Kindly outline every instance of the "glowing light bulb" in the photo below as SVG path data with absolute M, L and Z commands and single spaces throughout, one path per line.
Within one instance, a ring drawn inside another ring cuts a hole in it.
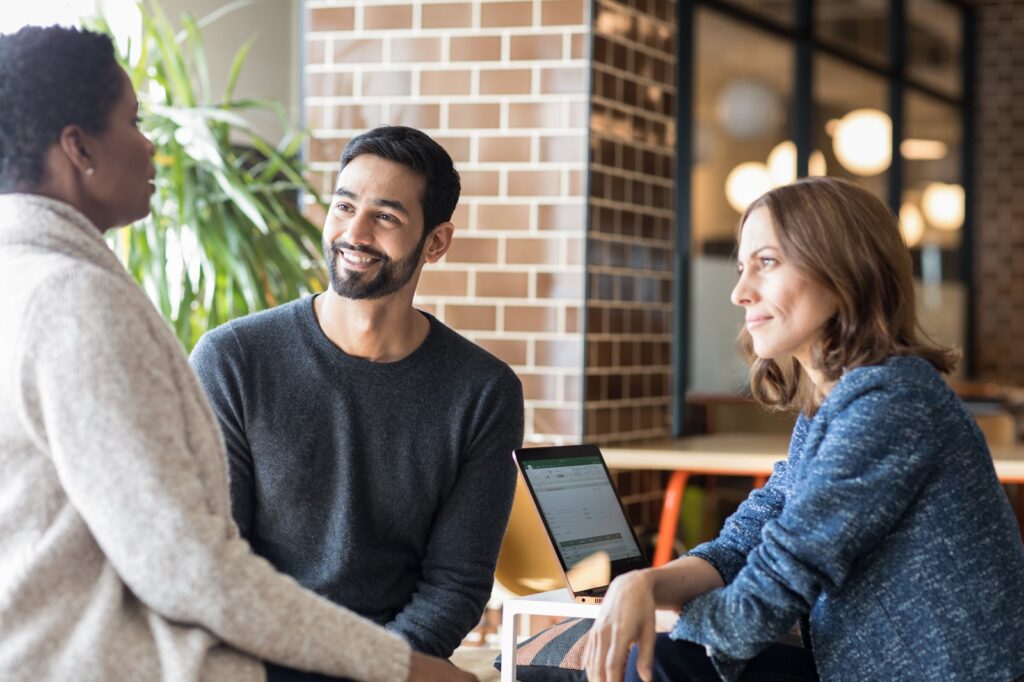
M 736 166 L 727 177 L 725 187 L 726 196 L 729 204 L 738 212 L 742 214 L 751 203 L 773 187 L 769 170 L 765 163 L 755 162 L 745 162 Z
M 965 195 L 963 187 L 957 184 L 948 184 L 936 182 L 928 185 L 922 195 L 922 205 L 925 216 L 930 224 L 939 229 L 947 231 L 953 231 L 958 229 L 962 226 L 964 218 Z
M 833 150 L 840 163 L 850 172 L 864 176 L 876 175 L 888 169 L 892 158 L 892 126 L 890 117 L 883 112 L 873 109 L 858 109 L 845 114 L 834 129 Z
M 925 221 L 920 209 L 913 203 L 909 201 L 905 201 L 900 207 L 899 216 L 901 232 L 908 247 L 914 247 L 920 243 L 925 231 Z
M 827 176 L 827 167 L 825 155 L 821 150 L 815 150 L 810 154 L 808 162 L 808 176 Z
M 796 146 L 792 141 L 786 140 L 776 145 L 769 154 L 767 160 L 767 166 L 773 187 L 789 184 L 796 180 Z

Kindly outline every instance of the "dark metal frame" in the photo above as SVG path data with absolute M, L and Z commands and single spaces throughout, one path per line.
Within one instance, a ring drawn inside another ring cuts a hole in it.
M 880 66 L 842 46 L 822 40 L 814 35 L 814 11 L 817 0 L 795 0 L 794 26 L 785 25 L 723 0 L 678 0 L 677 122 L 676 203 L 676 264 L 674 288 L 674 315 L 672 435 L 677 437 L 686 431 L 686 392 L 689 380 L 690 320 L 689 300 L 692 217 L 691 177 L 694 67 L 694 20 L 697 7 L 708 9 L 785 40 L 795 46 L 792 133 L 797 149 L 797 174 L 801 177 L 807 175 L 811 144 L 813 97 L 813 71 L 816 54 L 828 55 L 884 78 L 888 87 L 888 111 L 893 123 L 893 141 L 902 140 L 905 128 L 904 102 L 907 91 L 915 91 L 959 108 L 961 114 L 961 183 L 965 190 L 966 204 L 960 251 L 960 272 L 967 294 L 964 335 L 964 352 L 967 376 L 973 376 L 974 366 L 971 350 L 976 316 L 972 267 L 973 135 L 974 12 L 964 0 L 937 0 L 960 11 L 962 28 L 961 95 L 958 99 L 907 76 L 906 69 L 906 0 L 889 0 L 889 57 L 887 66 Z M 894 151 L 888 179 L 888 204 L 898 214 L 903 186 L 903 161 L 897 147 Z

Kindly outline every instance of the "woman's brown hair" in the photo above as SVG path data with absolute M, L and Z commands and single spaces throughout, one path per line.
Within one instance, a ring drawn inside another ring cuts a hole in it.
M 880 199 L 849 181 L 833 178 L 806 178 L 770 191 L 749 205 L 740 222 L 739 233 L 753 211 L 763 207 L 769 211 L 781 251 L 798 270 L 834 295 L 838 310 L 824 325 L 821 339 L 812 352 L 812 361 L 828 382 L 836 382 L 846 370 L 881 363 L 893 355 L 921 356 L 941 372 L 948 373 L 957 363 L 958 353 L 927 340 L 917 321 L 911 258 L 894 215 Z M 756 357 L 749 332 L 744 327 L 739 336 L 740 348 L 750 364 L 750 387 L 754 398 L 764 405 L 780 409 L 802 409 L 813 415 L 822 400 L 794 358 L 773 360 Z

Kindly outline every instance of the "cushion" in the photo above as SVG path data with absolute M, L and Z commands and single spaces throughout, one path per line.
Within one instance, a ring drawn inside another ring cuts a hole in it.
M 516 649 L 517 679 L 521 682 L 586 682 L 586 676 L 583 666 L 583 656 L 587 635 L 595 620 L 591 619 L 572 618 L 562 621 L 545 629 L 519 644 Z M 494 666 L 501 670 L 501 655 L 495 659 Z

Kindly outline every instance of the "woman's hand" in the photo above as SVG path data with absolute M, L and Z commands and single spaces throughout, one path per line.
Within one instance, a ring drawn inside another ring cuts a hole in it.
M 590 631 L 584 657 L 585 666 L 589 682 L 618 682 L 622 679 L 631 645 L 636 642 L 638 649 L 637 669 L 642 679 L 651 680 L 655 636 L 655 603 L 652 576 L 648 570 L 639 570 L 622 575 L 612 582 L 605 596 L 599 615 Z
M 412 652 L 407 682 L 478 682 L 478 678 L 472 674 L 461 670 L 446 660 L 416 652 Z

